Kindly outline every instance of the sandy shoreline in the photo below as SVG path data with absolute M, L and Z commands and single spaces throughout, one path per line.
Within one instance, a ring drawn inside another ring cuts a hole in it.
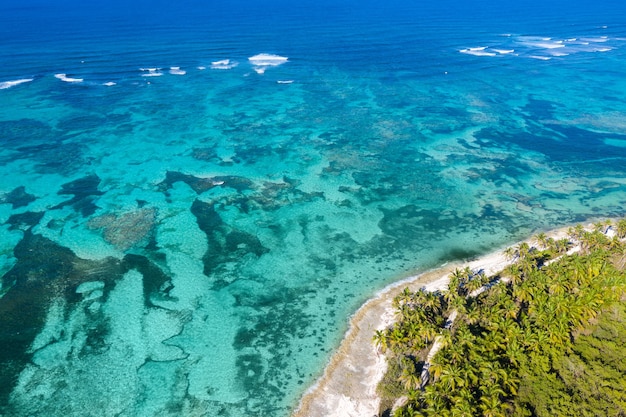
M 481 269 L 488 275 L 498 272 L 511 263 L 504 255 L 504 248 L 471 261 L 451 263 L 430 271 L 410 277 L 386 287 L 360 307 L 350 319 L 349 327 L 339 347 L 332 356 L 321 377 L 304 395 L 292 417 L 377 417 L 381 398 L 376 393 L 376 388 L 385 373 L 387 365 L 384 356 L 377 351 L 372 341 L 375 330 L 383 329 L 391 325 L 394 320 L 393 298 L 407 287 L 413 292 L 424 286 L 431 291 L 446 288 L 449 281 L 449 275 L 454 269 L 469 266 L 472 270 Z M 569 226 L 545 233 L 556 240 L 566 237 Z M 528 238 L 525 242 L 531 242 L 532 238 Z

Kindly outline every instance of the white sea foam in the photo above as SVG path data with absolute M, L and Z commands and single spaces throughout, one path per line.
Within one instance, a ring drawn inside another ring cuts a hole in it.
M 198 66 L 197 69 L 200 70 L 204 70 L 207 68 L 204 66 Z
M 14 80 L 10 81 L 0 82 L 0 89 L 7 89 L 17 85 L 33 81 L 33 80 L 34 79 L 31 78 L 27 79 L 22 79 Z
M 459 52 L 466 54 L 477 56 L 496 56 L 497 54 L 493 52 L 490 52 L 486 51 L 486 47 L 475 47 L 471 48 L 468 48 L 460 50 Z
M 170 74 L 177 75 L 185 75 L 186 73 L 186 71 L 181 69 L 180 67 L 170 67 Z
M 140 68 L 141 71 L 146 73 L 142 74 L 143 77 L 153 77 L 162 76 L 163 74 L 160 70 L 162 69 L 160 68 Z
M 562 48 L 566 46 L 561 42 L 563 41 L 557 41 L 555 42 L 551 42 L 549 43 L 545 42 L 531 43 L 528 45 L 533 46 L 539 48 L 547 49 L 551 49 Z
M 295 81 L 293 80 L 278 80 L 277 83 L 280 84 L 291 84 Z
M 114 82 L 107 82 L 102 84 L 105 86 L 113 86 L 117 84 Z
M 606 36 L 602 36 L 600 37 L 591 37 L 581 38 L 581 41 L 587 42 L 600 43 L 606 42 L 610 39 Z
M 566 38 L 553 38 L 548 36 L 520 35 L 501 34 L 500 36 L 512 37 L 511 41 L 505 41 L 493 47 L 484 46 L 461 49 L 459 52 L 470 55 L 479 56 L 491 56 L 511 54 L 515 56 L 520 56 L 544 61 L 549 60 L 553 57 L 565 57 L 570 55 L 584 52 L 588 53 L 595 52 L 608 52 L 616 48 L 614 43 L 622 39 L 605 36 L 574 37 Z
M 259 74 L 263 74 L 267 68 L 276 66 L 284 64 L 288 61 L 288 57 L 281 56 L 272 54 L 261 53 L 248 58 L 249 62 L 254 66 L 253 70 Z
M 279 55 L 261 53 L 254 56 L 248 58 L 250 62 L 254 65 L 263 66 L 275 66 L 280 65 L 288 61 L 288 57 L 279 56 Z
M 81 78 L 77 78 L 67 77 L 67 74 L 63 73 L 53 75 L 56 76 L 54 77 L 62 81 L 72 83 L 79 83 L 83 82 L 83 79 Z
M 237 66 L 239 64 L 238 63 L 229 59 L 222 59 L 224 60 L 220 60 L 211 62 L 211 69 L 222 70 L 228 70 L 233 68 Z

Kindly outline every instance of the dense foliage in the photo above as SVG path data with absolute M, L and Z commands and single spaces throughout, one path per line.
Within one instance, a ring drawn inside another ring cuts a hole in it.
M 486 277 L 481 271 L 457 270 L 451 275 L 448 290 L 434 293 L 405 290 L 395 301 L 399 319 L 391 328 L 377 332 L 373 340 L 387 355 L 390 364 L 387 374 L 379 387 L 385 415 L 389 413 L 394 400 L 403 397 L 394 412 L 397 417 L 422 416 L 557 416 L 626 415 L 626 373 L 621 358 L 626 357 L 625 312 L 621 303 L 626 292 L 626 275 L 623 270 L 626 259 L 626 219 L 612 226 L 612 238 L 604 234 L 610 224 L 599 224 L 590 232 L 579 226 L 570 229 L 569 238 L 556 241 L 541 234 L 536 237 L 536 247 L 523 243 L 507 251 L 514 263 L 494 277 Z M 570 255 L 563 255 L 574 244 L 580 245 L 581 251 Z M 439 348 L 432 358 L 427 357 L 434 343 Z

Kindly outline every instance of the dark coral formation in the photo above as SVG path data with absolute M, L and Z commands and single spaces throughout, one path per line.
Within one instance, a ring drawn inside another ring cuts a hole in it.
M 37 199 L 35 196 L 26 192 L 25 190 L 25 186 L 20 186 L 7 193 L 0 197 L 0 204 L 11 204 L 13 209 L 26 206 Z
M 252 189 L 254 188 L 254 183 L 250 180 L 244 177 L 236 176 L 232 176 L 198 177 L 188 174 L 172 171 L 168 171 L 166 174 L 166 178 L 160 183 L 158 185 L 161 191 L 166 192 L 171 189 L 174 183 L 179 182 L 187 183 L 196 193 L 200 194 L 214 187 L 229 187 L 234 189 L 239 192 Z
M 78 298 L 74 291 L 82 281 L 101 280 L 111 284 L 117 277 L 121 276 L 122 270 L 118 261 L 109 259 L 101 263 L 77 258 L 72 251 L 28 230 L 13 251 L 17 261 L 16 265 L 3 276 L 2 289 L 8 289 L 0 301 L 0 366 L 4 370 L 0 375 L 0 404 L 6 403 L 6 399 L 16 381 L 18 374 L 31 357 L 27 350 L 43 326 L 51 301 L 57 297 L 62 297 L 74 302 Z M 85 274 L 86 270 L 94 273 Z
M 227 279 L 230 275 L 228 272 L 228 263 L 240 263 L 246 255 L 251 255 L 257 258 L 270 251 L 263 245 L 257 237 L 244 231 L 236 229 L 224 223 L 221 217 L 215 209 L 215 204 L 203 202 L 199 200 L 195 200 L 191 208 L 191 212 L 196 218 L 200 229 L 206 234 L 208 241 L 208 249 L 206 253 L 203 257 L 204 268 L 204 272 L 208 277 L 221 272 L 220 279 Z
M 51 208 L 52 209 L 60 209 L 66 206 L 71 205 L 74 209 L 85 217 L 87 217 L 95 213 L 98 208 L 98 206 L 94 203 L 95 197 L 102 195 L 104 193 L 97 188 L 102 180 L 95 174 L 87 176 L 62 185 L 62 189 L 56 194 L 63 195 L 73 195 L 74 197 Z
M 38 224 L 44 216 L 44 212 L 25 212 L 23 213 L 15 214 L 11 215 L 7 221 L 7 224 L 9 224 L 9 230 L 27 230 Z
M 103 282 L 103 298 L 105 299 L 121 277 L 130 270 L 136 270 L 142 274 L 146 307 L 154 307 L 155 300 L 169 300 L 168 292 L 171 287 L 168 276 L 157 266 L 145 257 L 140 255 L 128 255 L 122 260 L 109 258 L 99 261 L 81 259 L 70 250 L 42 236 L 26 230 L 23 238 L 13 250 L 18 262 L 2 278 L 2 287 L 5 293 L 0 300 L 0 367 L 0 404 L 7 404 L 8 397 L 13 388 L 22 369 L 30 361 L 32 354 L 29 349 L 37 335 L 43 328 L 48 310 L 55 299 L 64 299 L 71 305 L 81 301 L 82 295 L 76 293 L 77 287 L 84 282 L 97 281 Z M 86 329 L 88 338 L 87 343 L 95 351 L 108 348 L 101 345 L 108 330 L 106 324 L 94 319 L 93 327 Z M 5 411 L 0 405 L 0 413 Z

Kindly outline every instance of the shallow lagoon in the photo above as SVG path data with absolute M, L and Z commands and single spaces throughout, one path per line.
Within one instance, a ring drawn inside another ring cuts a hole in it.
M 469 258 L 505 245 L 538 230 L 600 216 L 623 216 L 626 199 L 625 34 L 613 24 L 624 12 L 615 8 L 610 15 L 582 13 L 574 6 L 565 15 L 513 20 L 506 29 L 498 12 L 474 11 L 483 17 L 482 27 L 461 14 L 448 16 L 442 6 L 425 10 L 403 6 L 330 7 L 324 12 L 306 4 L 299 8 L 218 9 L 213 21 L 207 8 L 195 17 L 184 11 L 152 11 L 135 25 L 123 12 L 74 24 L 90 10 L 58 11 L 55 21 L 10 8 L 15 21 L 44 21 L 48 38 L 3 32 L 8 41 L 0 71 L 2 110 L 0 114 L 0 273 L 2 277 L 0 332 L 3 343 L 0 403 L 6 416 L 143 416 L 288 415 L 305 389 L 318 376 L 344 331 L 348 317 L 366 299 L 390 282 L 451 260 Z M 275 54 L 272 64 L 248 59 L 261 53 Z M 58 22 L 72 22 L 67 33 L 59 30 Z

